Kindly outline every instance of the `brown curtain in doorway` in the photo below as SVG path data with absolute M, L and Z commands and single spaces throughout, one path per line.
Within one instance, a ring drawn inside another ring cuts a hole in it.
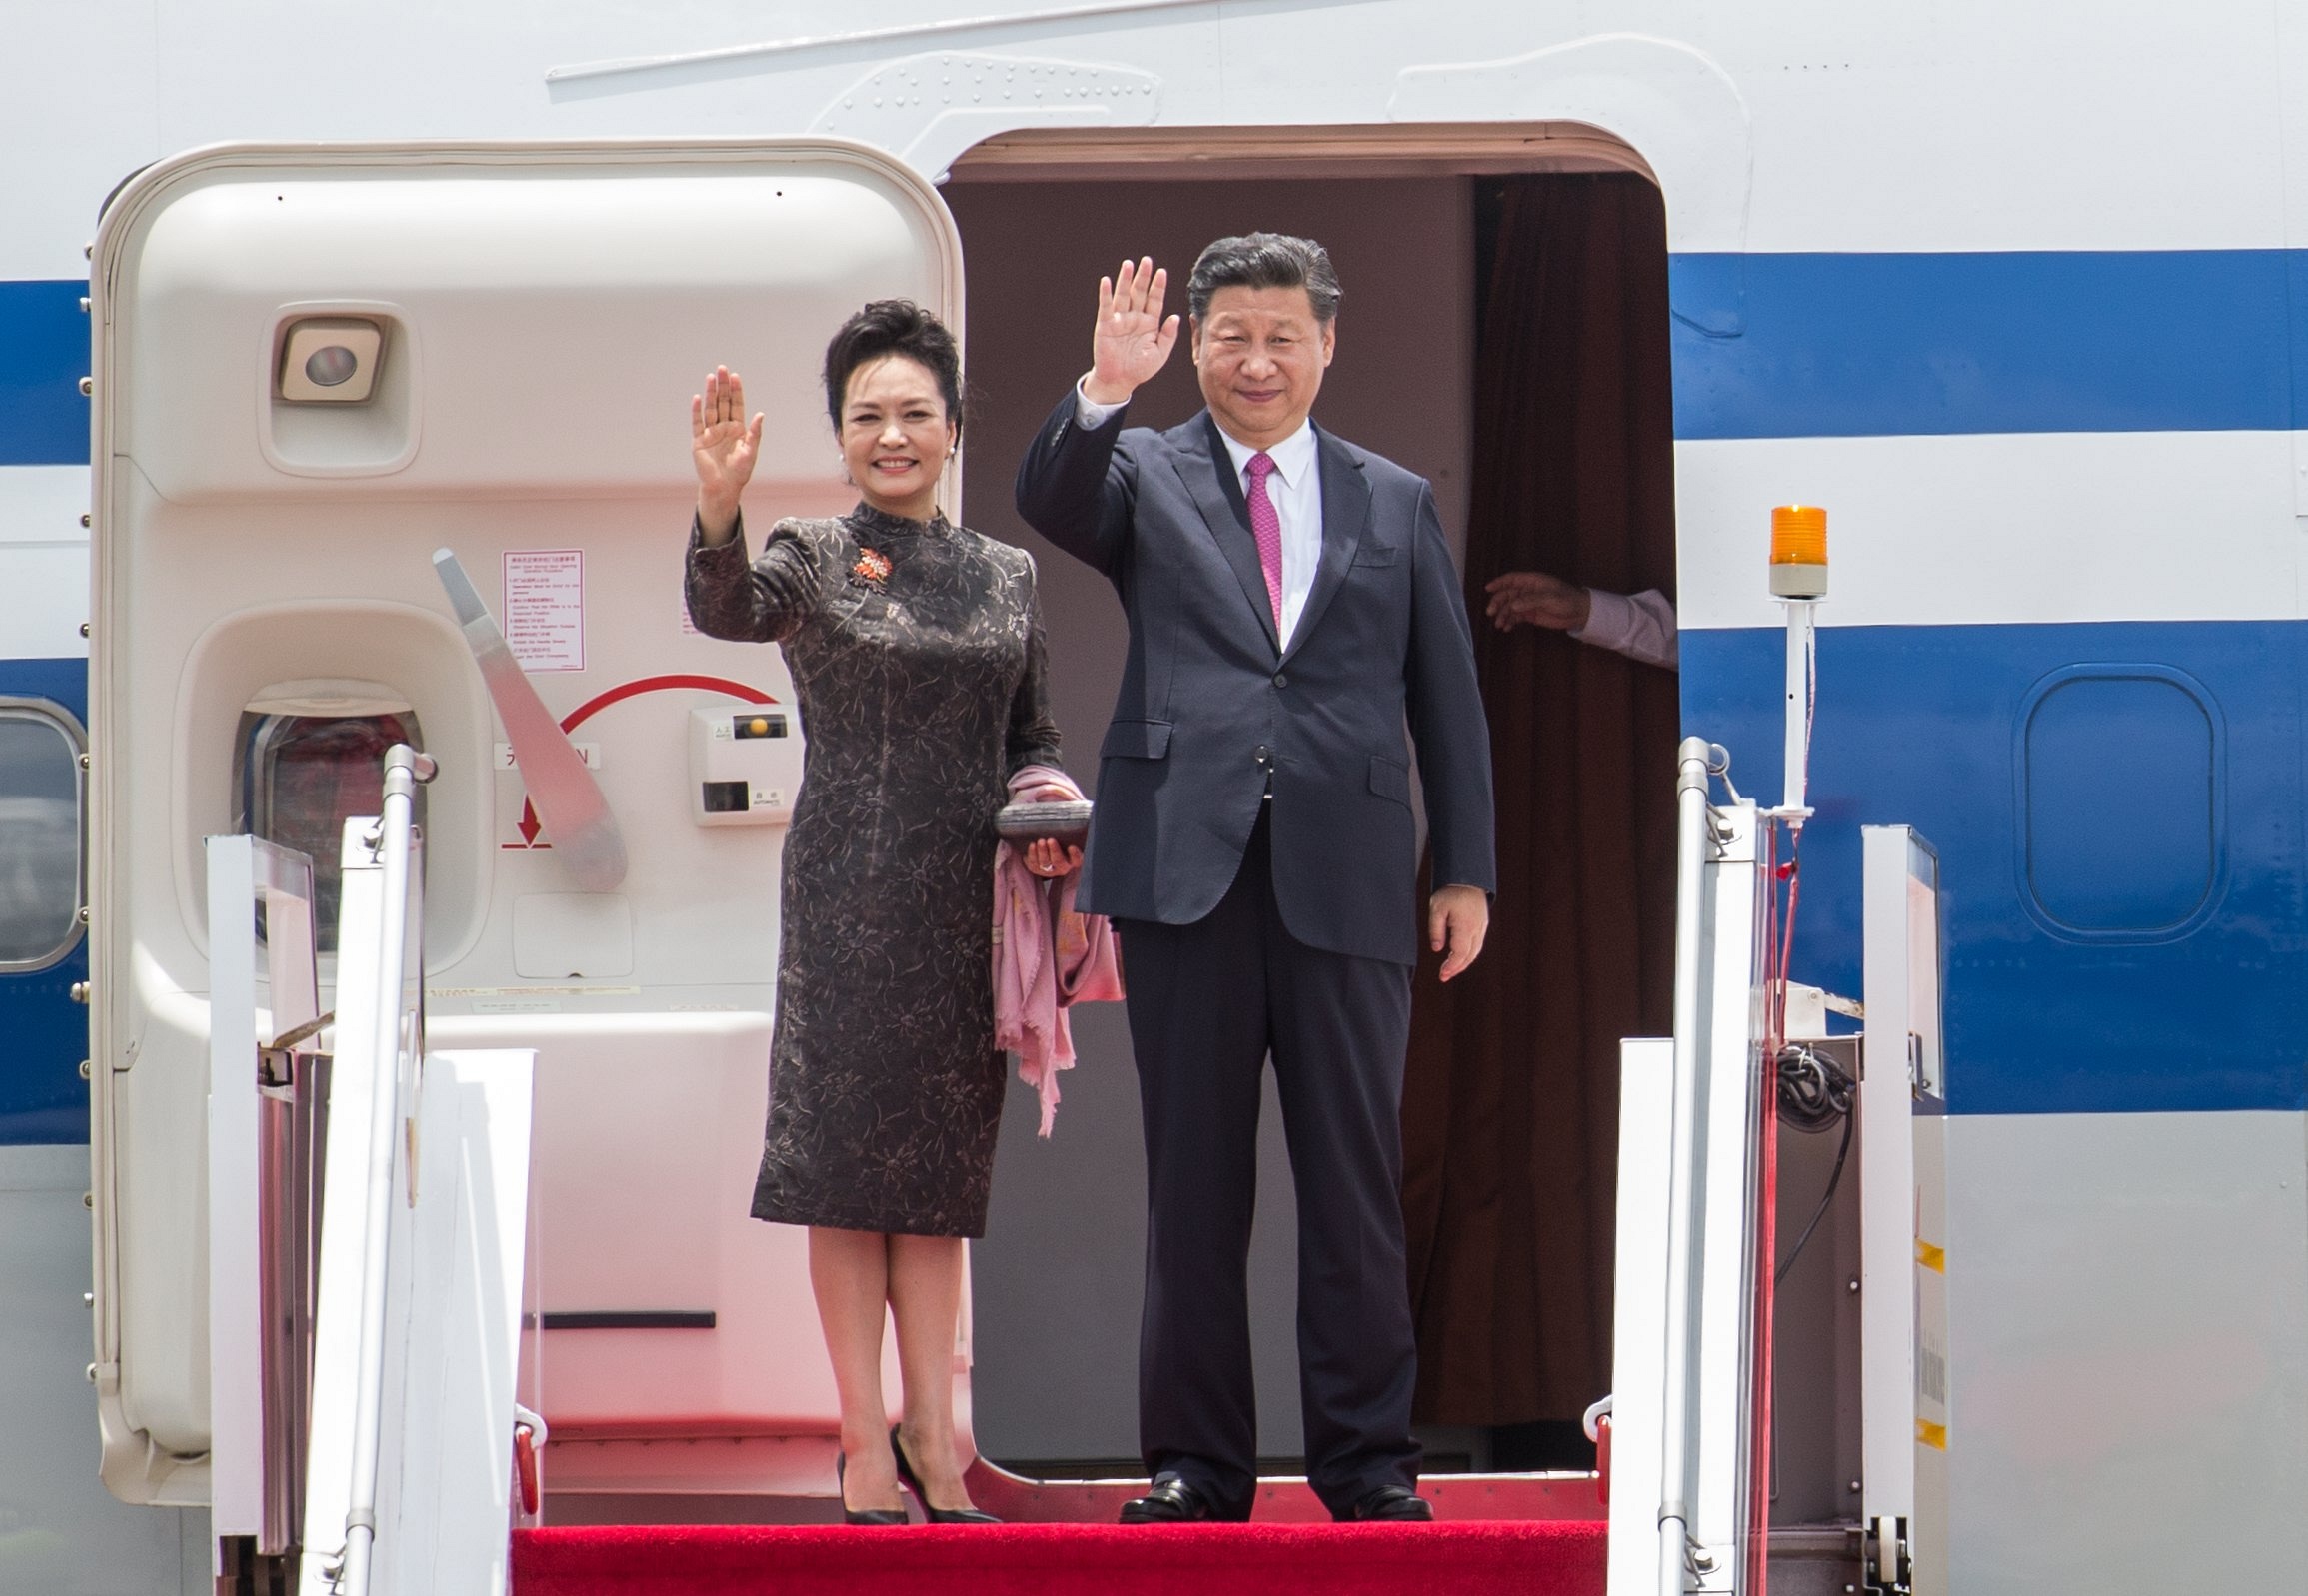
M 1641 178 L 1609 173 L 1476 180 L 1485 281 L 1479 302 L 1472 499 L 1464 570 L 1495 763 L 1500 883 L 1484 955 L 1464 978 L 1440 988 L 1429 963 L 1417 982 L 1404 1104 L 1405 1204 L 1420 1361 L 1415 1413 L 1422 1423 L 1492 1426 L 1573 1419 L 1609 1388 L 1619 1039 L 1670 1030 L 1673 893 L 1672 792 L 1678 721 L 1676 676 L 1531 627 L 1500 634 L 1483 620 L 1484 584 L 1500 572 L 1534 569 L 1616 592 L 1675 591 L 1666 245 L 1659 193 Z

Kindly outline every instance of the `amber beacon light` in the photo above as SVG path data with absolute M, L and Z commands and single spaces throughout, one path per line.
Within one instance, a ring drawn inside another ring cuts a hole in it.
M 1811 505 L 1776 506 L 1771 513 L 1770 592 L 1776 597 L 1787 599 L 1822 599 L 1827 593 L 1827 513 L 1823 507 Z

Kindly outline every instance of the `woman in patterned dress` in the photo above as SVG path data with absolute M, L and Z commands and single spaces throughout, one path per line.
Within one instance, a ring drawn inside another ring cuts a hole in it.
M 751 1211 L 761 1219 L 808 1226 L 811 1277 L 841 1400 L 845 1511 L 852 1522 L 904 1523 L 901 1481 L 913 1487 L 932 1517 L 975 1520 L 956 1457 L 951 1374 L 967 1238 L 982 1236 L 1006 1077 L 994 1040 L 991 959 L 994 822 L 1013 771 L 1058 761 L 1032 557 L 945 521 L 935 491 L 962 429 L 959 353 L 950 332 L 911 302 L 871 303 L 832 339 L 823 376 L 843 461 L 864 501 L 845 518 L 779 521 L 749 564 L 738 501 L 756 462 L 765 418 L 747 418 L 741 379 L 718 367 L 691 405 L 699 496 L 687 565 L 686 599 L 696 626 L 713 637 L 783 645 L 807 739 L 805 772 L 783 856 L 781 945 L 766 1146 Z M 905 1399 L 900 1430 L 889 1428 L 880 1378 L 885 1304 L 895 1316 Z M 1043 841 L 1030 848 L 1029 868 L 1055 877 L 1080 864 L 1080 851 Z

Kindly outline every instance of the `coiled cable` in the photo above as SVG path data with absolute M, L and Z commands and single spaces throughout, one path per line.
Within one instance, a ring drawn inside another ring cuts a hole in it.
M 1825 1191 L 1789 1253 L 1773 1274 L 1774 1286 L 1783 1280 L 1829 1209 L 1848 1159 L 1854 1123 L 1853 1103 L 1856 1081 L 1836 1064 L 1800 1043 L 1790 1043 L 1780 1050 L 1777 1067 L 1778 1113 L 1782 1122 L 1807 1134 L 1823 1133 L 1840 1118 L 1842 1130 L 1838 1151 Z

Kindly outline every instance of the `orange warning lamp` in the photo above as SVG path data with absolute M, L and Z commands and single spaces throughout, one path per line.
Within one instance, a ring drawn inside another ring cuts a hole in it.
M 1777 598 L 1810 600 L 1827 596 L 1826 511 L 1818 506 L 1790 505 L 1773 508 L 1770 556 L 1770 592 Z

